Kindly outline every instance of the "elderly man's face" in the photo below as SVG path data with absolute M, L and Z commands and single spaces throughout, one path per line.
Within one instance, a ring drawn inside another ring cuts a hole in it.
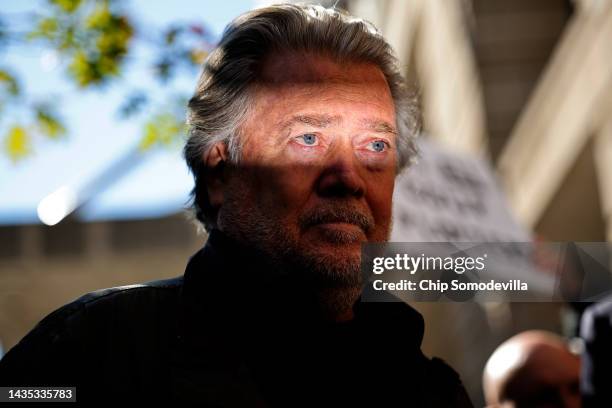
M 292 54 L 271 56 L 263 66 L 261 78 L 256 87 L 252 109 L 243 128 L 243 147 L 240 165 L 229 170 L 219 214 L 219 228 L 231 235 L 258 247 L 271 256 L 284 262 L 290 261 L 322 282 L 337 286 L 358 284 L 361 243 L 386 240 L 389 234 L 397 154 L 395 111 L 389 88 L 382 72 L 375 65 L 360 63 L 337 64 L 325 57 Z

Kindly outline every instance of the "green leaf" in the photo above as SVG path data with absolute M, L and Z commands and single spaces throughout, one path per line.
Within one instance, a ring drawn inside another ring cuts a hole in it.
M 63 11 L 70 14 L 75 12 L 79 7 L 82 3 L 81 0 L 50 0 L 50 3 L 55 5 L 58 7 Z
M 30 136 L 25 128 L 19 125 L 15 125 L 10 129 L 5 138 L 5 144 L 4 142 L 5 149 L 10 158 L 15 162 L 24 158 L 31 153 L 31 143 Z
M 61 123 L 59 119 L 51 110 L 46 107 L 38 107 L 36 110 L 36 119 L 39 130 L 46 136 L 53 139 L 56 139 L 66 134 L 65 126 Z
M 67 25 L 64 29 L 62 34 L 59 39 L 57 47 L 58 51 L 65 52 L 79 47 L 77 42 L 76 35 L 77 28 L 73 25 Z
M 159 81 L 165 82 L 169 80 L 172 74 L 174 67 L 174 63 L 168 58 L 164 57 L 154 65 L 154 71 Z
M 83 38 L 78 44 L 71 40 L 75 44 L 67 50 L 72 51 L 71 62 L 68 67 L 68 71 L 73 80 L 81 87 L 86 87 L 105 83 L 111 78 L 120 74 L 121 64 L 129 50 L 129 43 L 133 35 L 133 28 L 128 17 L 113 13 L 110 9 L 108 2 L 98 3 L 92 12 L 85 17 L 82 28 L 72 34 L 73 38 Z
M 110 76 L 118 74 L 118 66 L 113 60 L 103 56 L 94 57 L 90 57 L 83 51 L 77 51 L 74 55 L 73 59 L 68 68 L 69 72 L 78 85 L 83 88 L 102 83 Z
M 59 32 L 59 23 L 57 17 L 47 17 L 40 19 L 35 29 L 26 35 L 26 39 L 36 39 L 41 38 L 49 40 L 53 40 L 57 36 Z
M 141 150 L 146 150 L 157 144 L 168 146 L 175 142 L 180 141 L 179 137 L 185 130 L 184 121 L 171 113 L 164 112 L 154 116 L 145 124 L 143 136 L 140 143 Z
M 189 54 L 189 58 L 191 63 L 197 66 L 199 66 L 203 64 L 205 60 L 208 55 L 208 51 L 201 49 L 192 49 Z
M 144 133 L 140 143 L 140 150 L 146 150 L 150 148 L 158 142 L 159 136 L 156 128 L 153 123 L 145 123 Z
M 165 32 L 164 36 L 164 40 L 166 45 L 173 45 L 178 35 L 182 30 L 180 27 L 171 27 Z
M 86 23 L 86 28 L 91 29 L 104 30 L 111 26 L 114 17 L 110 10 L 107 2 L 101 2 L 95 9 L 87 18 Z
M 16 96 L 20 93 L 20 88 L 18 83 L 15 77 L 5 70 L 0 69 L 0 83 L 5 87 L 9 94 Z

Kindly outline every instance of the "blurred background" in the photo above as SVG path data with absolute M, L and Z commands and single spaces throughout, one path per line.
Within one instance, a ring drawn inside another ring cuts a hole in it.
M 224 26 L 239 13 L 271 2 L 245 0 L 219 1 L 83 1 L 64 0 L 17 2 L 3 1 L 0 10 L 0 269 L 0 345 L 6 352 L 50 311 L 94 289 L 182 275 L 188 257 L 206 241 L 183 211 L 193 182 L 179 154 L 184 134 L 184 105 L 195 85 L 200 65 L 217 40 Z M 545 241 L 611 241 L 612 233 L 612 0 L 342 0 L 321 3 L 341 7 L 376 24 L 397 52 L 405 76 L 420 90 L 424 136 L 443 148 L 488 163 L 514 221 L 534 239 Z M 414 304 L 426 319 L 425 352 L 448 360 L 460 373 L 476 406 L 483 406 L 481 379 L 484 363 L 495 347 L 513 334 L 528 329 L 544 329 L 571 337 L 575 333 L 582 306 L 552 303 L 466 304 Z

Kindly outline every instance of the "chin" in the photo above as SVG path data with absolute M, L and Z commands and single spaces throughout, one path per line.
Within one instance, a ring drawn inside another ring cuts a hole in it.
M 349 262 L 360 263 L 361 259 L 361 242 L 342 244 L 335 243 L 333 244 L 328 244 L 323 242 L 313 248 L 324 257 L 330 259 L 336 259 L 340 263 L 347 263 Z
M 367 241 L 367 238 L 363 230 L 357 226 L 351 224 L 341 223 L 329 223 L 325 224 L 319 224 L 309 228 L 304 235 L 305 239 L 312 242 L 320 243 L 320 245 L 329 247 L 337 250 L 343 248 L 355 247 L 360 249 L 362 243 Z
M 305 274 L 319 282 L 322 286 L 335 287 L 351 287 L 361 285 L 361 243 L 340 245 L 336 244 L 331 245 L 324 242 L 319 242 L 315 245 L 310 245 L 301 252 L 299 262 Z

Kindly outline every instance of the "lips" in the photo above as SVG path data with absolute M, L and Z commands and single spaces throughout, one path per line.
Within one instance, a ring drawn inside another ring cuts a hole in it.
M 317 226 L 324 226 L 336 228 L 340 229 L 353 230 L 358 229 L 362 231 L 363 231 L 363 228 L 359 225 L 352 223 L 341 221 L 333 221 L 329 222 L 324 222 L 317 224 L 314 225 Z
M 336 244 L 353 244 L 361 242 L 366 239 L 366 234 L 360 226 L 351 223 L 341 222 L 328 222 L 326 223 L 322 223 L 316 224 L 311 227 L 323 241 Z
M 355 212 L 342 216 L 338 216 L 335 214 L 317 214 L 310 217 L 304 226 L 306 228 L 320 225 L 348 229 L 348 228 L 353 229 L 358 228 L 365 232 L 369 230 L 372 224 L 369 219 L 369 218 L 359 213 L 353 213 Z

